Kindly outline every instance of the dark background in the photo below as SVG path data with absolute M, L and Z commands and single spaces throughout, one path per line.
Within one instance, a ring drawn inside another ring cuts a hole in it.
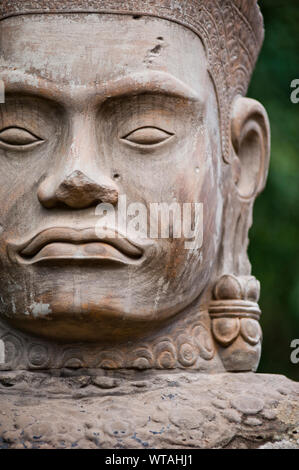
M 291 349 L 290 344 L 292 340 L 299 337 L 299 104 L 292 104 L 290 97 L 292 90 L 290 86 L 293 79 L 299 79 L 299 0 L 260 0 L 260 6 L 264 16 L 266 33 L 265 42 L 253 78 L 248 95 L 262 102 L 269 114 L 272 134 L 272 142 L 271 161 L 268 182 L 265 190 L 257 199 L 254 210 L 254 223 L 250 233 L 250 241 L 249 252 L 253 274 L 261 281 L 261 295 L 260 304 L 262 311 L 261 323 L 264 335 L 262 357 L 258 372 L 282 374 L 299 381 L 299 364 L 292 364 L 290 360 Z

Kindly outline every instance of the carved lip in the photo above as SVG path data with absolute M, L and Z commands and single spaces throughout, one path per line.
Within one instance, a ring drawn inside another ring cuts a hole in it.
M 20 262 L 23 264 L 32 264 L 43 261 L 58 260 L 109 260 L 124 264 L 129 264 L 140 259 L 145 251 L 139 246 L 137 246 L 122 235 L 114 230 L 109 229 L 96 232 L 95 228 L 89 228 L 77 229 L 65 227 L 56 227 L 44 230 L 36 235 L 28 241 L 18 246 L 16 251 Z

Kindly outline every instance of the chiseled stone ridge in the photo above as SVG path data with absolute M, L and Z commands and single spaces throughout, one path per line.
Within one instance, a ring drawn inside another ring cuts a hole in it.
M 283 376 L 247 373 L 210 375 L 186 373 L 162 373 L 154 375 L 145 372 L 117 374 L 108 373 L 94 377 L 75 375 L 69 369 L 61 372 L 60 378 L 43 373 L 13 372 L 1 373 L 0 382 L 1 405 L 0 448 L 143 448 L 148 449 L 183 448 L 256 448 L 262 446 L 273 448 L 299 448 L 299 385 Z

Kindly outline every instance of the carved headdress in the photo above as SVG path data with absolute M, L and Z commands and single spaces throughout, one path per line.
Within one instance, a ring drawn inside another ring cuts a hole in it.
M 200 36 L 205 47 L 209 63 L 209 69 L 217 91 L 221 123 L 223 156 L 227 163 L 230 159 L 230 152 L 229 141 L 230 133 L 228 115 L 233 98 L 238 94 L 245 95 L 264 37 L 263 20 L 256 0 L 2 0 L 0 6 L 0 20 L 13 16 L 31 14 L 72 13 L 112 13 L 136 16 L 143 15 L 157 17 L 178 23 L 190 29 Z

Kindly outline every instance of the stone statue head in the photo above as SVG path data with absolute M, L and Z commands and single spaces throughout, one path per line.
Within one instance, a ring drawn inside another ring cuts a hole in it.
M 3 0 L 0 7 L 1 48 L 0 77 L 5 87 L 5 102 L 0 105 L 0 225 L 0 337 L 5 347 L 4 368 L 189 368 L 206 371 L 255 370 L 259 361 L 261 336 L 258 304 L 259 286 L 251 271 L 247 255 L 248 231 L 251 225 L 253 202 L 265 185 L 269 156 L 269 126 L 266 112 L 261 104 L 244 96 L 263 41 L 263 21 L 256 0 L 127 0 Z

